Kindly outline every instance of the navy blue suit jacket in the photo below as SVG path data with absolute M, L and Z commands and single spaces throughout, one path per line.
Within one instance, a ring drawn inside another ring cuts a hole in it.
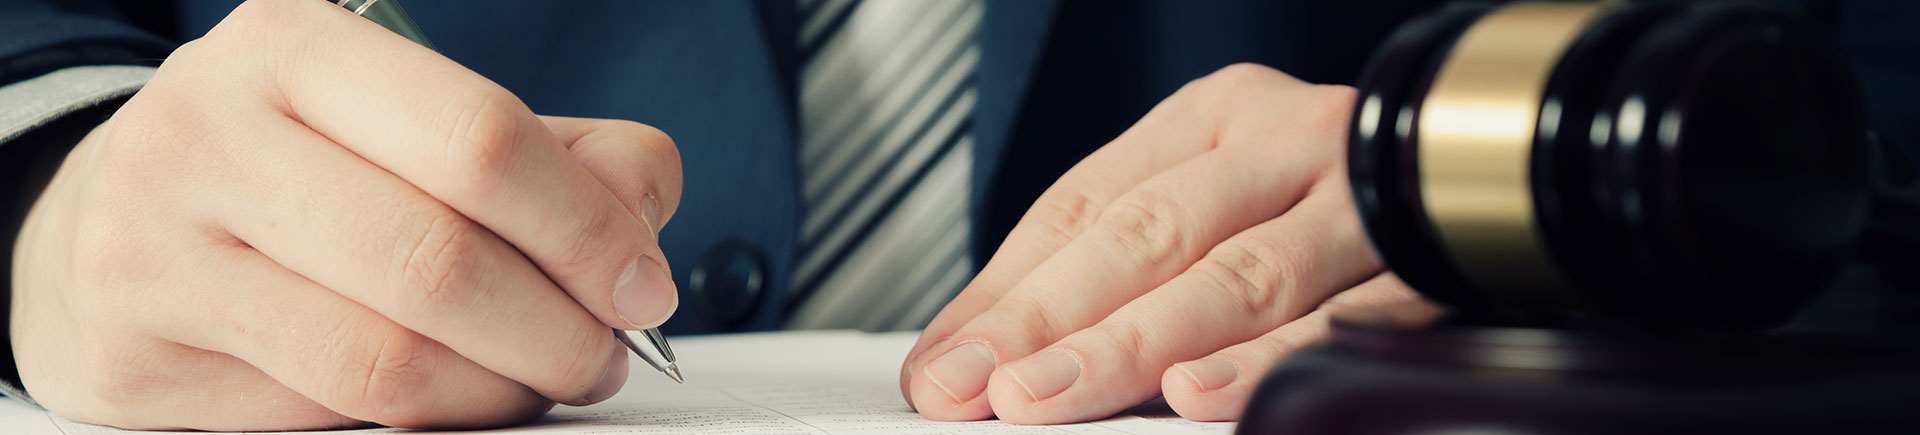
M 673 137 L 681 150 L 686 177 L 684 202 L 661 238 L 683 292 L 694 263 L 725 240 L 736 240 L 766 256 L 771 284 L 745 322 L 724 325 L 711 321 L 699 295 L 683 295 L 683 309 L 665 327 L 670 334 L 777 328 L 795 296 L 785 291 L 794 259 L 800 212 L 795 163 L 793 11 L 787 0 L 683 1 L 578 0 L 574 1 L 412 0 L 405 5 L 444 54 L 508 88 L 541 114 L 631 119 L 661 128 Z M 1071 164 L 1115 136 L 1183 83 L 1235 62 L 1260 62 L 1313 82 L 1349 83 L 1384 35 L 1411 16 L 1436 7 L 1440 0 L 1076 1 L 990 0 L 982 23 L 973 197 L 976 259 L 990 254 L 1030 202 Z M 58 0 L 0 0 L 0 61 L 51 52 L 89 53 L 13 64 L 11 81 L 33 71 L 75 64 L 128 62 L 152 64 L 171 43 L 198 36 L 222 19 L 238 0 Z M 1845 2 L 1812 0 L 1799 3 L 1834 25 L 1835 36 L 1860 77 L 1883 139 L 1911 152 L 1920 141 L 1920 123 L 1905 122 L 1920 113 L 1920 38 L 1913 29 L 1920 20 L 1920 2 L 1901 0 Z M 115 50 L 141 54 L 115 58 Z

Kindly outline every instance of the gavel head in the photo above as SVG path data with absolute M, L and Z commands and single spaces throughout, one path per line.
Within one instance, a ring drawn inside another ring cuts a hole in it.
M 1738 2 L 1519 2 L 1502 5 L 1454 6 L 1405 25 L 1376 53 L 1357 85 L 1360 97 L 1350 131 L 1349 167 L 1358 209 L 1378 257 L 1407 283 L 1431 299 L 1469 312 L 1566 314 L 1570 317 L 1610 319 L 1654 328 L 1732 330 L 1769 326 L 1788 318 L 1831 275 L 1865 228 L 1870 196 L 1870 140 L 1852 78 L 1817 26 L 1787 10 Z

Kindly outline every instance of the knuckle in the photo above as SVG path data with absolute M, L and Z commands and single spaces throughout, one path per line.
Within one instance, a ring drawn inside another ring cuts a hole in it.
M 208 46 L 214 44 L 212 39 L 204 37 L 185 41 L 177 46 L 162 60 L 161 67 L 169 66 L 168 60 L 177 59 L 191 59 L 199 57 L 204 54 L 218 53 L 217 48 Z M 220 27 L 217 26 L 209 31 L 211 35 L 211 32 L 219 31 Z M 155 81 L 150 79 L 149 86 Z
M 294 82 L 287 74 L 303 69 L 298 67 L 313 60 L 313 56 L 335 49 L 333 38 L 316 36 L 335 30 L 316 28 L 322 20 L 311 19 L 320 13 L 337 13 L 341 11 L 309 10 L 318 3 L 294 0 L 254 0 L 243 2 L 203 36 L 182 46 L 169 55 L 155 76 L 156 83 L 163 79 L 191 84 L 190 89 L 201 90 L 214 87 L 239 87 L 258 96 L 285 94 Z
M 1402 302 L 1419 300 L 1418 294 L 1408 286 L 1396 280 L 1386 281 L 1387 282 L 1367 283 L 1337 293 L 1321 303 L 1317 310 L 1331 314 Z
M 1277 78 L 1291 78 L 1282 72 L 1260 64 L 1243 62 L 1229 65 L 1188 83 L 1183 89 L 1217 98 L 1233 97 L 1244 92 L 1248 86 L 1272 81 Z
M 1119 355 L 1140 356 L 1151 355 L 1161 350 L 1151 344 L 1146 331 L 1142 330 L 1139 324 L 1132 322 L 1103 322 L 1087 330 L 1098 337 L 1101 355 Z M 1125 364 L 1146 360 L 1141 358 L 1114 358 L 1119 363 Z M 1155 369 L 1164 370 L 1164 366 Z
M 1005 304 L 995 304 L 995 310 L 1003 313 L 1011 321 L 1001 322 L 992 322 L 992 324 L 1013 326 L 1007 330 L 1018 332 L 1021 338 L 1033 344 L 1042 345 L 1049 343 L 1055 338 L 1064 336 L 1078 329 L 1071 320 L 1059 318 L 1059 310 L 1050 308 L 1052 304 L 1030 296 L 1024 297 L 1010 297 L 1003 300 Z
M 1209 75 L 1229 83 L 1243 83 L 1257 81 L 1267 81 L 1282 77 L 1290 77 L 1280 71 L 1264 65 L 1250 62 L 1239 62 L 1224 67 Z
M 560 356 L 553 366 L 555 370 L 546 370 L 543 374 L 551 377 L 543 381 L 548 385 L 559 386 L 558 393 L 567 397 L 584 398 L 596 385 L 610 363 L 607 352 L 612 345 L 604 341 L 605 326 L 596 326 L 568 335 L 574 338 L 574 344 L 571 354 Z
M 1345 133 L 1354 106 L 1358 97 L 1357 90 L 1349 86 L 1337 85 L 1315 85 L 1306 105 L 1307 113 L 1304 119 L 1313 129 L 1309 131 L 1323 131 Z
M 245 152 L 230 129 L 220 126 L 217 120 L 226 117 L 211 108 L 220 103 L 209 99 L 215 97 L 193 91 L 197 85 L 156 75 L 155 79 L 110 118 L 95 129 L 75 152 L 83 152 L 95 170 L 90 175 L 90 180 L 128 189 L 109 190 L 108 195 L 130 192 L 150 192 L 182 183 L 158 183 L 159 180 L 180 181 L 184 178 L 204 180 L 235 176 L 247 172 L 239 160 Z
M 1037 202 L 1031 215 L 1038 224 L 1037 228 L 1042 236 L 1052 241 L 1052 246 L 1062 246 L 1077 236 L 1099 218 L 1100 210 L 1098 202 L 1084 193 L 1065 189 L 1048 190 Z
M 225 47 L 224 38 L 215 36 L 232 33 L 224 27 L 238 26 L 224 23 L 209 31 L 208 36 L 187 41 L 175 47 L 161 63 L 155 74 L 140 92 L 146 93 L 148 89 L 159 88 L 173 80 L 185 80 L 194 75 L 205 75 L 208 70 L 204 69 L 178 74 L 173 74 L 175 68 L 185 64 L 194 67 L 201 67 L 206 64 L 201 60 L 215 58 L 224 52 L 231 52 L 231 47 Z
M 1176 198 L 1163 192 L 1142 189 L 1129 194 L 1117 200 L 1102 213 L 1097 224 L 1102 230 L 1098 232 L 1107 236 L 1121 250 L 1136 256 L 1147 265 L 1169 264 L 1173 261 L 1185 257 L 1187 235 L 1181 224 L 1185 210 Z
M 647 138 L 640 142 L 651 145 L 644 148 L 652 155 L 647 156 L 656 167 L 664 171 L 668 171 L 668 175 L 671 179 L 680 180 L 684 178 L 684 173 L 681 164 L 681 155 L 675 141 L 664 132 L 654 127 L 643 124 L 633 123 L 643 128 L 647 132 L 643 137 Z
M 575 140 L 572 150 L 574 157 L 590 170 L 594 170 L 619 201 L 637 215 L 642 211 L 641 205 L 649 194 L 665 204 L 678 204 L 684 174 L 681 166 L 680 153 L 673 140 L 660 130 L 648 125 L 626 120 L 598 120 L 590 133 Z M 666 222 L 647 222 L 657 228 Z M 665 221 L 671 215 L 658 216 Z
M 658 156 L 664 160 L 679 161 L 679 156 L 676 143 L 667 133 L 653 126 L 637 122 L 625 120 L 613 120 L 610 128 L 619 132 L 621 136 L 635 138 L 637 142 L 643 144 L 648 148 L 664 154 Z
M 126 173 L 143 174 L 139 169 L 177 161 L 186 156 L 210 154 L 198 148 L 210 145 L 212 141 L 188 139 L 193 136 L 210 137 L 201 127 L 200 114 L 192 110 L 180 110 L 181 100 L 156 88 L 141 91 L 143 97 L 156 98 L 175 104 L 130 104 L 117 113 L 105 126 L 101 147 L 96 153 L 98 163 L 103 168 L 102 175 Z
M 370 351 L 370 355 L 346 365 L 347 373 L 341 377 L 340 395 L 334 403 L 357 404 L 362 407 L 358 417 L 390 425 L 405 427 L 417 427 L 419 422 L 431 418 L 430 407 L 419 395 L 427 383 L 428 372 L 423 360 L 428 350 L 426 340 L 410 334 L 394 337 L 362 337 L 363 342 L 352 348 Z
M 238 18 L 253 19 L 257 18 L 282 16 L 294 12 L 291 8 L 295 6 L 295 1 L 285 0 L 255 0 L 241 2 L 229 15 L 229 19 Z
M 520 105 L 511 95 L 501 91 L 481 91 L 448 103 L 445 111 L 448 121 L 447 135 L 443 141 L 443 173 L 458 181 L 455 194 L 468 198 L 484 198 L 494 194 L 523 155 L 521 147 L 522 119 L 516 108 Z
M 1385 302 L 1381 300 L 1358 300 L 1339 298 L 1335 297 L 1323 302 L 1316 310 L 1331 314 L 1342 313 L 1375 305 Z M 1351 291 L 1342 293 L 1350 293 Z
M 640 243 L 632 243 L 640 232 L 638 225 L 629 215 L 592 212 L 579 215 L 577 224 L 564 234 L 559 236 L 564 243 L 559 250 L 549 253 L 527 253 L 531 255 L 551 256 L 551 260 L 535 259 L 542 267 L 570 275 L 577 273 L 581 276 L 608 277 L 618 276 L 624 266 L 640 252 Z
M 312 33 L 304 30 L 311 26 L 312 22 L 301 17 L 312 17 L 312 11 L 300 10 L 305 2 L 293 0 L 255 0 L 243 2 L 232 10 L 225 18 L 208 31 L 204 39 L 225 44 L 243 44 L 255 46 L 282 44 L 303 34 Z
M 1345 118 L 1357 101 L 1358 95 L 1357 89 L 1350 86 L 1333 84 L 1326 85 L 1314 85 L 1316 92 L 1313 106 L 1326 110 L 1340 118 Z
M 472 273 L 474 256 L 477 252 L 478 224 L 450 212 L 443 212 L 429 219 L 421 231 L 402 243 L 401 258 L 391 280 L 394 287 L 391 292 L 396 295 L 401 304 L 398 308 L 403 312 L 426 315 L 465 306 L 476 291 L 468 285 L 468 274 Z
M 1311 315 L 1295 321 L 1297 323 L 1306 322 L 1312 324 L 1303 324 L 1298 327 L 1290 327 L 1276 330 L 1254 341 L 1255 345 L 1250 346 L 1246 351 L 1248 357 L 1269 365 L 1285 358 L 1296 351 L 1314 345 L 1327 337 L 1326 318 L 1321 315 Z
M 622 142 L 639 144 L 638 150 L 641 160 L 652 164 L 659 169 L 672 171 L 675 178 L 679 177 L 681 156 L 674 140 L 665 132 L 653 126 L 628 120 L 608 120 L 609 124 L 603 130 L 615 137 L 620 138 Z
M 1214 285 L 1203 287 L 1220 293 L 1219 297 L 1241 308 L 1253 318 L 1268 318 L 1294 310 L 1287 297 L 1299 276 L 1299 260 L 1297 251 L 1285 248 L 1278 241 L 1251 238 L 1230 241 L 1219 245 L 1197 267 L 1199 275 Z

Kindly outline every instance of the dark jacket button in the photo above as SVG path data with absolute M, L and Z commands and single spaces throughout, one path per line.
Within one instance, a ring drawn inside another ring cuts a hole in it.
M 757 248 L 737 239 L 729 239 L 721 242 L 707 252 L 689 277 L 689 285 L 713 326 L 719 328 L 731 328 L 742 324 L 759 304 L 763 292 L 768 280 L 766 259 Z

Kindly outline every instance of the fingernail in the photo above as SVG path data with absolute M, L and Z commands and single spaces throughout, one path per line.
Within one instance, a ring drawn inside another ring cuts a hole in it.
M 904 368 L 906 376 L 910 378 L 916 374 L 916 368 L 922 366 L 921 362 L 928 357 L 927 353 L 943 348 L 948 342 L 952 341 L 952 337 L 948 336 L 939 340 L 932 345 L 911 354 L 905 359 Z
M 615 313 L 628 323 L 631 330 L 638 330 L 656 327 L 665 322 L 677 307 L 678 299 L 672 278 L 662 264 L 643 254 L 634 258 L 624 270 L 616 282 L 613 297 Z
M 952 341 L 952 337 L 950 336 L 941 339 L 933 344 L 914 353 L 908 356 L 906 361 L 910 371 L 913 367 L 920 364 L 915 364 L 923 361 L 928 357 L 927 353 L 943 348 L 948 343 Z
M 1069 387 L 1076 381 L 1081 372 L 1081 361 L 1070 350 L 1058 349 L 1008 365 L 1007 370 L 1015 380 L 1029 395 L 1035 402 L 1055 396 Z
M 586 405 L 604 401 L 616 394 L 624 384 L 628 370 L 628 354 L 625 348 L 616 347 L 616 353 L 605 369 L 597 384 L 586 396 Z
M 985 388 L 992 371 L 997 365 L 996 359 L 991 350 L 983 343 L 973 342 L 957 347 L 936 359 L 925 367 L 927 378 L 956 403 L 962 403 L 977 397 Z
M 651 233 L 657 238 L 659 233 L 659 226 L 655 223 L 660 222 L 661 212 L 661 207 L 656 195 L 652 193 L 647 193 L 643 198 L 641 202 L 641 211 L 643 222 Z
M 1232 383 L 1237 377 L 1239 369 L 1236 365 L 1229 361 L 1218 359 L 1204 359 L 1177 364 L 1174 366 L 1182 371 L 1194 382 L 1201 392 L 1213 391 Z

